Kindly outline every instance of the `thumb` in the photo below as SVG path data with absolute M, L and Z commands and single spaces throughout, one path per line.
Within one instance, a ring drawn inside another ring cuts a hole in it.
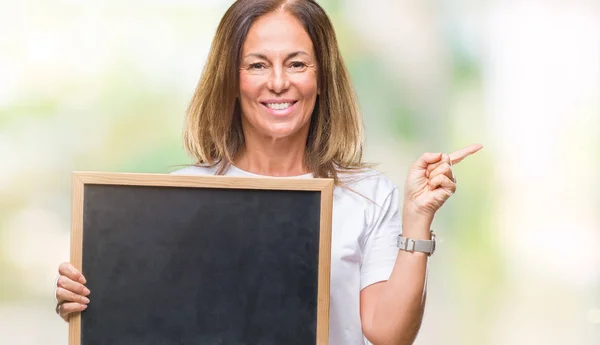
M 432 164 L 437 162 L 441 160 L 443 154 L 439 153 L 423 153 L 412 166 L 411 168 L 414 169 L 426 169 L 430 163 L 431 164 Z

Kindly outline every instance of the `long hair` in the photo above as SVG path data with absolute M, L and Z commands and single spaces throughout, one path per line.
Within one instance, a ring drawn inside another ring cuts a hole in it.
M 197 165 L 218 167 L 217 174 L 223 174 L 246 146 L 242 129 L 240 105 L 236 97 L 239 92 L 239 71 L 242 48 L 250 28 L 257 18 L 275 11 L 286 11 L 299 20 L 310 37 L 314 47 L 318 69 L 317 73 L 320 90 L 311 119 L 303 162 L 315 177 L 333 178 L 336 184 L 340 184 L 338 173 L 359 171 L 368 166 L 362 162 L 363 148 L 363 133 L 362 120 L 355 93 L 341 55 L 332 23 L 323 9 L 314 0 L 238 0 L 227 10 L 218 27 L 203 71 L 187 111 L 184 135 L 185 150 L 195 159 Z

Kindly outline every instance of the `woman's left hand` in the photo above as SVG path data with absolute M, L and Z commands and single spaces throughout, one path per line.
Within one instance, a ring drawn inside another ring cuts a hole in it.
M 480 150 L 483 146 L 479 144 L 473 144 L 450 154 L 434 153 L 424 153 L 411 167 L 405 184 L 404 213 L 410 212 L 412 216 L 423 217 L 431 222 L 435 213 L 456 190 L 456 179 L 452 171 L 452 165 L 458 163 L 468 156 L 473 154 Z

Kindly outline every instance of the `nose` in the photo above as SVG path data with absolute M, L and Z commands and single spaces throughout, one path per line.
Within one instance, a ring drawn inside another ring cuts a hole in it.
M 279 68 L 274 68 L 270 74 L 269 79 L 267 85 L 270 90 L 277 94 L 281 94 L 282 93 L 289 88 L 290 84 L 289 78 L 282 67 L 277 67 Z

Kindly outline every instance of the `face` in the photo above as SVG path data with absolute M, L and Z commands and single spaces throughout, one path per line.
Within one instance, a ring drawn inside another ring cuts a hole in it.
M 317 81 L 317 66 L 312 41 L 300 22 L 293 16 L 285 12 L 275 12 L 259 18 L 252 24 L 243 47 L 240 71 L 240 102 L 245 135 L 257 135 L 273 139 L 307 136 L 311 116 L 318 92 Z

